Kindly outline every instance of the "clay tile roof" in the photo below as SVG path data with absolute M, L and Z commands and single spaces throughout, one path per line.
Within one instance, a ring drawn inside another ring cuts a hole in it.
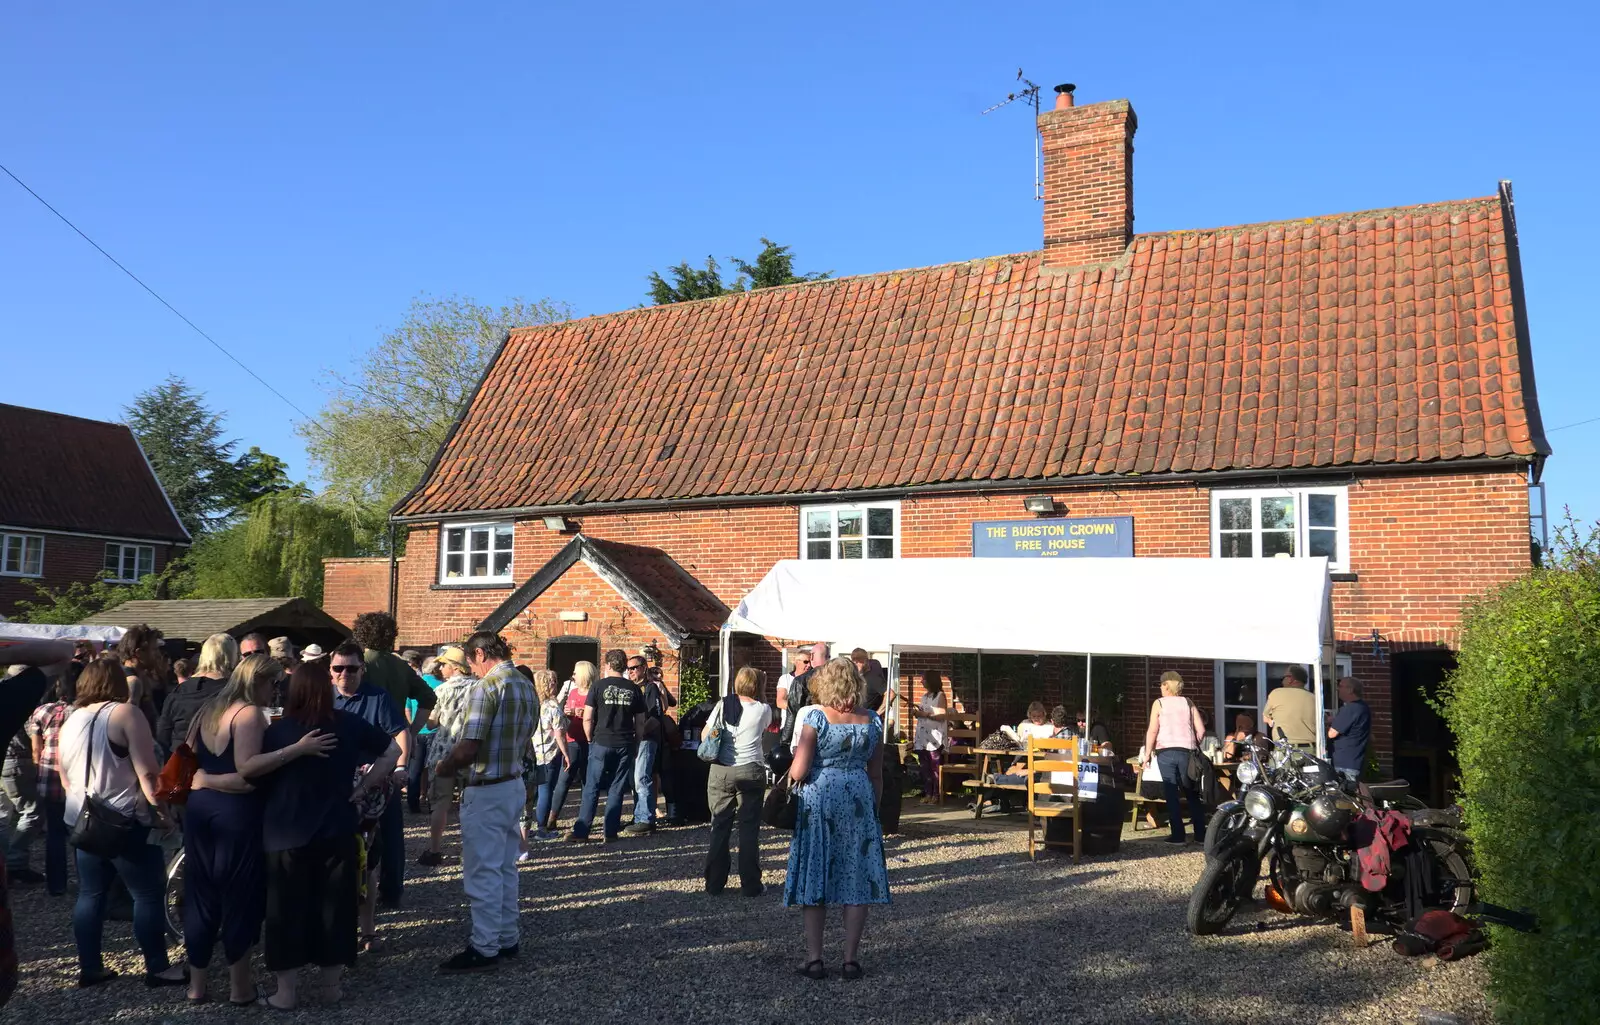
M 132 433 L 126 426 L 0 403 L 0 468 L 5 476 L 0 486 L 0 525 L 183 543 L 191 541 Z
M 424 482 L 394 510 L 404 516 L 629 500 L 788 494 L 1116 474 L 1173 474 L 1427 462 L 1476 458 L 1534 459 L 1548 454 L 1535 396 L 1508 193 L 1501 196 L 1220 229 L 1140 235 L 1115 264 L 1044 270 L 1038 252 L 820 282 L 594 317 L 513 332 Z
M 478 628 L 484 630 L 502 631 L 511 620 L 580 560 L 621 594 L 661 631 L 672 647 L 678 647 L 691 635 L 716 633 L 731 613 L 726 605 L 666 553 L 658 549 L 602 540 L 578 534 L 509 596 Z

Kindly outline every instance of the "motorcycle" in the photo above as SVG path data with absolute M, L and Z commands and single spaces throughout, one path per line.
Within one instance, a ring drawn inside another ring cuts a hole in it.
M 1449 809 L 1427 809 L 1411 798 L 1405 780 L 1369 785 L 1348 784 L 1327 761 L 1270 740 L 1252 751 L 1236 772 L 1240 785 L 1246 787 L 1242 799 L 1219 806 L 1207 831 L 1206 866 L 1191 894 L 1186 924 L 1193 935 L 1218 933 L 1252 894 L 1266 864 L 1266 902 L 1276 910 L 1331 920 L 1359 906 L 1368 916 L 1398 926 L 1433 908 L 1463 913 L 1474 901 L 1470 850 L 1458 816 Z M 1374 893 L 1363 886 L 1350 826 L 1366 811 L 1393 811 L 1405 816 L 1410 826 L 1408 846 L 1396 850 L 1385 887 Z

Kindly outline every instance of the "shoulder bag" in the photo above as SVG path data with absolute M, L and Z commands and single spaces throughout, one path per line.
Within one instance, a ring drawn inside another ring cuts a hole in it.
M 786 773 L 779 776 L 776 782 L 766 795 L 761 814 L 762 821 L 767 825 L 777 829 L 792 831 L 796 828 L 799 798 L 793 789 L 791 779 Z
M 203 716 L 197 712 L 192 719 L 185 740 L 179 743 L 163 766 L 159 775 L 157 787 L 157 798 L 165 804 L 184 805 L 191 789 L 194 777 L 199 768 L 198 757 L 194 744 L 195 732 Z
M 696 753 L 702 762 L 713 763 L 718 760 L 726 729 L 722 701 L 717 701 L 703 729 Z
M 1195 745 L 1189 752 L 1185 775 L 1192 786 L 1199 786 L 1213 767 L 1200 750 L 1200 738 L 1194 727 L 1194 710 L 1187 698 L 1185 704 L 1186 719 Z
M 100 715 L 112 707 L 109 701 L 96 713 L 86 733 L 89 748 L 83 776 L 84 800 L 77 819 L 68 835 L 68 842 L 75 848 L 95 856 L 108 859 L 120 857 L 127 851 L 133 834 L 140 824 L 135 818 L 117 809 L 90 792 L 95 746 L 94 730 L 100 719 Z M 105 735 L 109 743 L 107 722 Z

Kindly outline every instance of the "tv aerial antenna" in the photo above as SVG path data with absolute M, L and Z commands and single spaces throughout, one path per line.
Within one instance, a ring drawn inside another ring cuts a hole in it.
M 1038 130 L 1038 119 L 1040 112 L 1040 102 L 1041 86 L 1025 77 L 1023 69 L 1019 68 L 1016 75 L 1016 81 L 1021 84 L 1022 88 L 1009 93 L 1005 99 L 983 110 L 981 114 L 986 115 L 1019 100 L 1031 105 L 1033 109 L 1035 178 L 1034 183 L 1034 197 L 1036 201 L 1042 199 L 1041 154 L 1041 142 Z

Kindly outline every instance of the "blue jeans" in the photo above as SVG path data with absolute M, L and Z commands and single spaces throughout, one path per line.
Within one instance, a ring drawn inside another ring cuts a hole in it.
M 161 846 L 147 843 L 149 827 L 140 827 L 131 834 L 126 854 L 110 860 L 77 849 L 76 860 L 80 888 L 73 914 L 73 928 L 81 972 L 88 977 L 103 972 L 102 938 L 107 896 L 114 877 L 120 877 L 134 900 L 133 933 L 144 957 L 146 973 L 163 973 L 170 965 L 167 953 L 164 891 L 165 887 L 165 863 Z
M 415 734 L 413 751 L 407 766 L 407 805 L 413 813 L 420 812 L 420 800 L 427 790 L 427 782 L 424 770 L 433 736 L 432 732 Z
M 567 799 L 571 783 L 574 778 L 586 779 L 586 769 L 589 747 L 588 741 L 576 741 L 569 738 L 567 743 L 569 756 L 571 760 L 570 766 L 563 764 L 559 767 L 553 794 L 550 800 L 550 820 L 559 819 Z
M 638 740 L 633 772 L 635 796 L 633 822 L 641 824 L 652 824 L 655 817 L 655 770 L 661 742 L 654 739 Z
M 558 751 L 554 761 L 540 765 L 537 769 L 537 793 L 534 828 L 538 830 L 546 829 L 551 816 L 553 798 L 565 764 Z
M 1359 782 L 1361 774 L 1361 769 L 1348 769 L 1336 767 L 1336 771 L 1347 781 L 1353 784 Z
M 1165 748 L 1156 750 L 1157 763 L 1161 773 L 1171 835 L 1179 839 L 1185 837 L 1179 799 L 1180 789 L 1187 797 L 1193 834 L 1197 841 L 1203 839 L 1205 822 L 1204 811 L 1198 788 L 1186 779 L 1190 750 L 1185 748 Z
M 396 792 L 391 792 L 391 797 L 380 819 L 382 849 L 379 870 L 379 901 L 385 905 L 398 905 L 401 899 L 405 867 L 404 810 L 402 806 L 402 796 Z
M 627 787 L 632 778 L 634 755 L 633 745 L 610 748 L 594 742 L 590 747 L 588 769 L 578 816 L 573 827 L 573 834 L 579 838 L 588 837 L 597 809 L 599 792 L 604 789 L 607 793 L 603 835 L 608 838 L 615 836 L 620 832 L 622 819 L 622 804 Z

